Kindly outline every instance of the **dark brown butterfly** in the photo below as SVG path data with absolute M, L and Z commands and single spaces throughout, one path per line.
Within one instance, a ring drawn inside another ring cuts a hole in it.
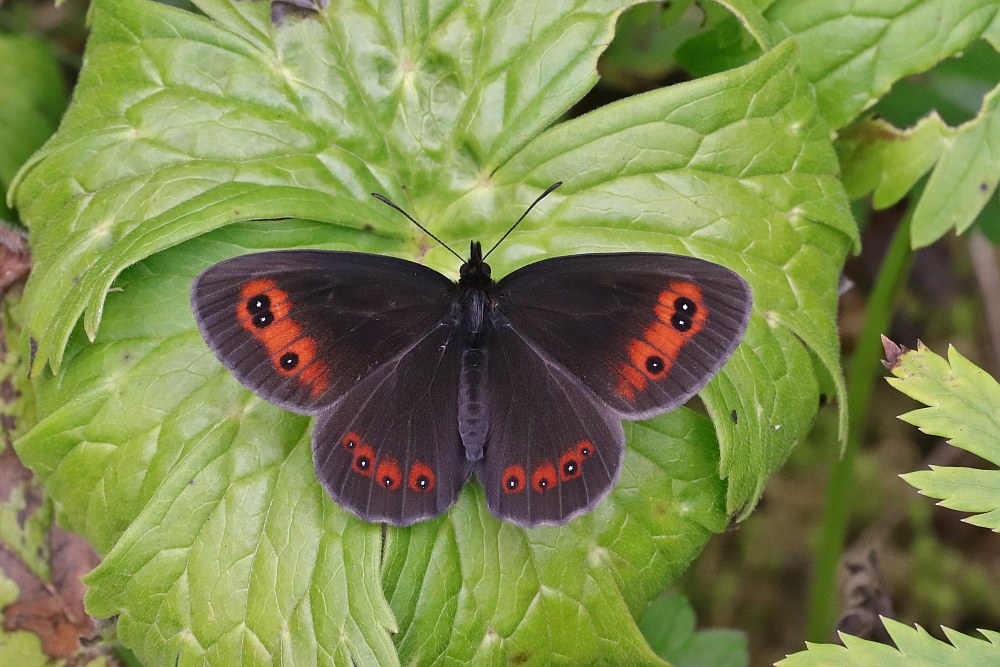
M 621 419 L 644 419 L 678 407 L 706 385 L 732 354 L 746 329 L 753 299 L 748 284 L 732 270 L 697 258 L 657 253 L 588 254 L 553 258 L 532 263 L 495 282 L 479 243 L 474 241 L 457 282 L 415 262 L 373 254 L 310 250 L 268 252 L 238 257 L 213 265 L 196 278 L 192 290 L 192 309 L 206 342 L 237 379 L 262 398 L 297 413 L 314 414 L 313 453 L 318 478 L 332 497 L 364 520 L 404 526 L 436 516 L 450 507 L 473 471 L 483 487 L 489 509 L 497 517 L 524 526 L 564 523 L 595 506 L 614 487 L 626 449 Z

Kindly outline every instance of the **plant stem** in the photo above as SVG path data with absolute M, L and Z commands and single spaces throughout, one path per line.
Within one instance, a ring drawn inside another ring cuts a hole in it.
M 830 640 L 837 613 L 836 582 L 837 569 L 844 549 L 852 503 L 855 497 L 853 476 L 855 461 L 863 438 L 870 399 L 876 379 L 884 373 L 879 361 L 882 355 L 880 334 L 888 331 L 898 294 L 908 276 L 912 255 L 910 235 L 911 205 L 898 226 L 878 274 L 868 305 L 860 337 L 847 366 L 847 405 L 849 417 L 847 438 L 841 457 L 835 454 L 826 494 L 821 533 L 816 556 L 816 570 L 810 599 L 807 635 L 808 641 L 821 642 Z

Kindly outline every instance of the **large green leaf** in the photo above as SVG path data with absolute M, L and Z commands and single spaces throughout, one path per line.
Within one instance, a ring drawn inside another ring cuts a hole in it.
M 93 34 L 73 104 L 58 135 L 23 173 L 16 197 L 33 232 L 37 262 L 28 290 L 41 423 L 18 444 L 18 451 L 46 483 L 63 521 L 88 536 L 107 557 L 91 578 L 90 611 L 120 616 L 120 635 L 143 659 L 259 663 L 277 660 L 347 664 L 452 661 L 545 663 L 551 654 L 571 662 L 658 663 L 632 620 L 734 515 L 750 510 L 768 477 L 810 425 L 818 401 L 812 354 L 842 390 L 835 325 L 836 285 L 844 255 L 856 241 L 829 138 L 792 42 L 785 42 L 744 68 L 630 99 L 547 130 L 595 81 L 594 63 L 610 36 L 620 3 L 355 4 L 272 28 L 266 3 L 202 0 L 203 17 L 143 0 L 96 0 L 91 12 Z M 454 275 L 454 259 L 366 193 L 376 189 L 394 198 L 454 246 L 497 238 L 533 197 L 554 180 L 567 181 L 490 258 L 497 276 L 547 255 L 594 250 L 662 250 L 698 255 L 733 267 L 752 283 L 756 306 L 747 337 L 728 366 L 701 394 L 712 422 L 685 409 L 628 429 L 629 450 L 620 482 L 606 504 L 562 528 L 518 529 L 492 519 L 474 482 L 449 514 L 410 529 L 381 531 L 340 511 L 314 481 L 308 447 L 310 421 L 254 399 L 214 360 L 197 333 L 187 303 L 190 281 L 201 269 L 225 257 L 270 247 L 350 248 L 416 258 Z
M 892 386 L 928 406 L 899 416 L 904 421 L 914 425 L 924 432 L 948 438 L 948 443 L 973 453 L 1000 466 L 1000 384 L 987 373 L 970 362 L 953 348 L 949 348 L 948 360 L 934 353 L 921 344 L 914 350 L 904 350 L 887 341 L 888 363 L 894 377 L 887 380 Z M 1000 471 L 955 467 L 931 466 L 931 470 L 903 474 L 904 479 L 926 495 L 940 499 L 941 506 L 974 514 L 964 521 L 1000 532 Z
M 776 0 L 757 4 L 767 5 L 763 12 L 775 39 L 793 37 L 802 47 L 802 70 L 807 79 L 815 84 L 817 97 L 823 115 L 832 127 L 841 128 L 879 100 L 900 79 L 929 69 L 939 62 L 958 53 L 990 28 L 1000 14 L 1000 0 Z M 678 60 L 690 71 L 703 74 L 721 65 L 744 61 L 759 52 L 759 46 L 742 35 L 734 18 L 722 22 L 713 30 L 694 38 L 678 52 Z

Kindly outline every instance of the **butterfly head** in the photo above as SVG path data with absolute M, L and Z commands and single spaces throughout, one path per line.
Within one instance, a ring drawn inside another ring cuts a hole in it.
M 479 241 L 472 241 L 470 248 L 470 256 L 468 260 L 464 262 L 460 269 L 460 277 L 459 284 L 467 287 L 483 286 L 492 282 L 490 265 L 483 261 L 483 254 L 481 245 Z

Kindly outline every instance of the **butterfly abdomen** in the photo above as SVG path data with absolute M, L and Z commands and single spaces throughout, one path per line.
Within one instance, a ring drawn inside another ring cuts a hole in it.
M 459 430 L 465 450 L 467 460 L 473 462 L 482 459 L 488 423 L 487 408 L 483 400 L 483 391 L 487 376 L 487 358 L 485 349 L 481 344 L 478 336 L 468 343 L 463 352 L 459 386 L 458 406 Z

